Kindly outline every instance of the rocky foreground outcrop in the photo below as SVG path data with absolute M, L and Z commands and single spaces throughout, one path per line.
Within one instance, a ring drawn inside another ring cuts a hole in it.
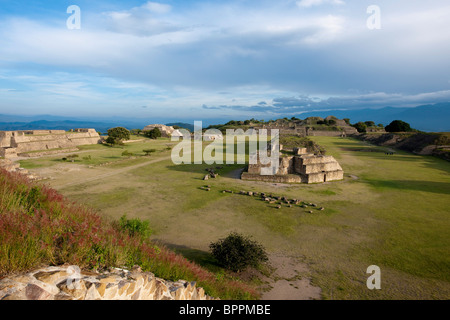
M 31 173 L 29 173 L 27 169 L 21 168 L 19 163 L 14 162 L 9 159 L 0 159 L 0 168 L 5 170 L 8 172 L 16 172 L 27 176 L 29 179 L 34 180 L 38 180 L 41 179 L 37 176 Z
M 98 273 L 82 271 L 76 266 L 66 266 L 54 266 L 42 268 L 22 275 L 10 276 L 0 280 L 0 300 L 213 300 L 215 299 L 205 294 L 203 288 L 197 288 L 195 282 L 189 282 L 182 280 L 171 282 L 155 277 L 151 272 L 142 272 L 138 266 L 130 270 L 116 268 L 104 273 Z

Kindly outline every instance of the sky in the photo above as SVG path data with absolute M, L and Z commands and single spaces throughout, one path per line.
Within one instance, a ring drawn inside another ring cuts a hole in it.
M 170 118 L 176 121 L 219 118 L 240 119 L 268 119 L 287 116 L 300 116 L 304 112 L 320 110 L 395 107 L 411 107 L 424 104 L 450 101 L 450 1 L 446 0 L 229 0 L 94 1 L 80 0 L 61 1 L 45 0 L 10 1 L 0 0 L 0 114 L 76 116 L 81 117 L 110 116 L 140 118 Z M 79 7 L 79 16 L 76 11 L 66 10 L 72 5 Z

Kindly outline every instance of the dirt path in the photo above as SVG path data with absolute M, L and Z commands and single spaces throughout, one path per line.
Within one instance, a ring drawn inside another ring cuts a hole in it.
M 270 278 L 264 277 L 261 280 L 267 283 L 270 289 L 264 292 L 260 300 L 317 300 L 321 299 L 321 288 L 312 286 L 309 279 L 304 275 L 309 272 L 307 266 L 294 257 L 290 257 L 280 254 L 273 254 L 269 257 L 271 266 L 275 269 Z
M 109 177 L 116 175 L 122 174 L 131 170 L 146 166 L 150 164 L 151 164 L 171 159 L 171 156 L 168 156 L 160 158 L 151 160 L 138 164 L 132 166 L 128 166 L 120 169 L 114 169 L 113 171 L 93 176 L 86 179 L 79 180 L 54 186 L 59 189 L 72 186 L 103 179 Z
M 259 276 L 264 284 L 262 288 L 264 291 L 261 297 L 262 300 L 304 300 L 321 299 L 321 289 L 317 287 L 312 286 L 310 281 L 307 277 L 308 271 L 308 267 L 298 259 L 287 256 L 281 253 L 274 253 L 269 256 L 270 264 L 273 269 L 273 273 L 268 277 L 259 274 Z M 100 180 L 113 176 L 120 175 L 129 171 L 162 161 L 171 160 L 171 155 L 159 158 L 150 160 L 134 165 L 121 168 L 108 169 L 107 167 L 101 168 L 102 172 L 94 171 L 90 174 L 87 173 L 92 169 L 75 167 L 70 169 L 73 173 L 73 179 L 68 182 L 65 181 L 60 184 L 55 184 L 54 187 L 60 190 L 64 188 L 78 185 Z M 240 168 L 229 173 L 227 176 L 238 180 L 244 168 Z

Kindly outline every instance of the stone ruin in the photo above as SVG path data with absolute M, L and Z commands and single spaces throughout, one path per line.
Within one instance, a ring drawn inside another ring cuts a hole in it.
M 40 130 L 18 131 L 0 131 L 0 157 L 7 158 L 13 158 L 19 156 L 36 156 L 55 153 L 77 151 L 77 146 L 82 145 L 94 144 L 101 143 L 102 139 L 95 129 L 75 129 L 68 132 L 61 130 Z
M 31 180 L 40 180 L 43 179 L 35 174 L 31 173 L 26 169 L 22 168 L 21 168 L 19 163 L 14 162 L 9 159 L 0 159 L 0 169 L 4 169 L 8 172 L 13 172 L 21 174 L 26 176 Z
M 264 165 L 260 163 L 254 164 L 249 164 L 247 172 L 243 172 L 240 179 L 284 183 L 319 183 L 340 180 L 342 180 L 344 176 L 344 172 L 339 164 L 333 156 L 319 155 L 308 153 L 306 148 L 294 148 L 293 151 L 294 155 L 282 155 L 279 159 L 279 168 L 275 175 L 261 175 L 261 168 L 270 166 L 270 164 Z
M 324 119 L 320 117 L 309 117 L 303 120 L 291 120 L 279 119 L 267 124 L 255 126 L 255 129 L 278 129 L 281 135 L 294 135 L 303 137 L 312 136 L 324 136 L 347 137 L 358 133 L 356 129 L 344 121 L 333 116 L 329 116 Z M 333 125 L 321 127 L 316 124 L 325 121 L 334 121 Z
M 13 275 L 0 279 L 0 300 L 219 300 L 206 294 L 203 288 L 197 287 L 195 282 L 189 282 L 182 280 L 174 282 L 165 280 L 157 277 L 151 272 L 142 272 L 140 268 L 136 266 L 130 270 L 115 268 L 103 273 L 82 270 L 77 266 L 62 265 L 64 266 L 49 266 L 34 270 L 24 274 Z
M 168 126 L 161 124 L 150 124 L 152 125 L 148 125 L 142 130 L 145 131 L 149 131 L 154 129 L 157 128 L 160 130 L 161 134 L 162 137 L 169 138 L 171 137 L 175 130 L 173 126 Z

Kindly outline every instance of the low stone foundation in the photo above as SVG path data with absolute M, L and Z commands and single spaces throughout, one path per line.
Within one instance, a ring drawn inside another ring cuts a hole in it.
M 29 173 L 27 169 L 21 168 L 19 163 L 14 162 L 9 159 L 0 159 L 0 169 L 4 169 L 8 172 L 14 172 L 22 174 L 27 176 L 29 179 L 34 180 L 40 180 L 41 178 L 33 174 Z
M 25 153 L 21 153 L 17 154 L 17 156 L 26 157 L 40 157 L 44 156 L 49 155 L 64 153 L 74 152 L 80 150 L 77 148 L 69 148 L 65 149 L 60 149 L 44 151 L 32 152 Z
M 76 266 L 59 266 L 42 268 L 26 274 L 9 277 L 0 280 L 0 300 L 216 300 L 205 294 L 203 288 L 197 288 L 195 282 L 189 282 L 182 280 L 175 282 L 166 281 L 156 277 L 151 272 L 143 272 L 137 267 L 130 271 L 117 268 L 105 273 L 97 273 L 82 271 Z
M 302 177 L 299 175 L 294 174 L 278 175 L 268 175 L 252 174 L 247 172 L 243 172 L 240 179 L 245 180 L 263 181 L 267 182 L 284 183 L 300 183 L 305 182 L 307 181 L 302 181 Z

